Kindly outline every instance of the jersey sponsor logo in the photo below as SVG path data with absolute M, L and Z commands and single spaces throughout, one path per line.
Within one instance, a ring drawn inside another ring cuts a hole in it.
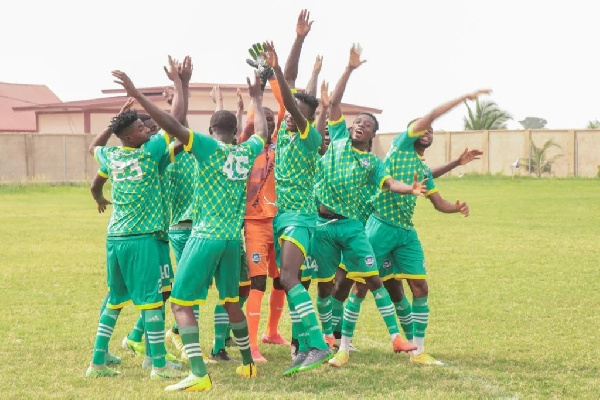
M 384 260 L 383 265 L 382 263 L 383 268 L 388 269 L 391 267 L 391 261 L 389 259 L 385 259 L 387 260 Z
M 370 160 L 366 159 L 368 158 L 363 158 L 362 161 L 362 165 L 364 168 L 368 168 L 371 165 Z
M 252 256 L 252 261 L 256 264 L 258 264 L 260 262 L 261 258 L 260 254 L 258 253 L 253 253 Z
M 366 265 L 370 267 L 371 266 L 373 265 L 374 261 L 373 256 L 370 255 L 365 257 L 365 261 Z

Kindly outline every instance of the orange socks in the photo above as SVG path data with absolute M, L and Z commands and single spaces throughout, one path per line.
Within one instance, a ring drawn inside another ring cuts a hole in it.
M 268 337 L 278 334 L 278 325 L 285 306 L 285 299 L 286 295 L 284 290 L 272 289 L 270 293 L 269 304 L 269 309 L 267 329 L 266 333 Z
M 264 292 L 255 289 L 251 289 L 246 304 L 246 313 L 250 343 L 251 348 L 257 348 L 257 341 L 258 329 L 260 320 L 261 308 L 262 299 L 264 295 Z

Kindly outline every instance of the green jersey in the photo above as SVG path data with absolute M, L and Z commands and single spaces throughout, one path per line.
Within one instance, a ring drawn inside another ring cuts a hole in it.
M 288 131 L 284 120 L 277 134 L 276 144 L 274 173 L 276 184 L 277 205 L 279 213 L 286 212 L 294 212 L 306 214 L 316 214 L 314 188 L 316 165 L 319 158 L 318 152 L 321 144 L 321 134 L 308 122 L 304 133 Z
M 96 147 L 94 154 L 96 159 L 100 165 L 100 170 L 107 174 L 111 182 L 112 213 L 107 230 L 107 236 L 125 236 L 158 232 L 164 229 L 164 211 L 161 196 L 161 187 L 159 179 L 159 165 L 169 153 L 167 151 L 168 144 L 166 135 L 154 135 L 151 139 L 139 148 L 116 146 L 107 147 L 103 146 Z
M 190 141 L 184 148 L 196 158 L 198 175 L 197 184 L 194 197 L 193 224 L 191 236 L 196 237 L 223 240 L 241 239 L 241 230 L 246 208 L 246 184 L 254 161 L 265 145 L 261 136 L 254 135 L 247 141 L 239 145 L 230 145 L 219 142 L 209 136 L 190 131 Z
M 346 217 L 362 221 L 364 212 L 358 204 L 367 201 L 367 195 L 375 189 L 366 189 L 364 187 L 381 188 L 386 179 L 391 178 L 382 161 L 374 154 L 358 150 L 353 147 L 349 132 L 346 127 L 346 123 L 343 115 L 339 120 L 329 124 L 329 133 L 331 141 L 328 149 L 319 162 L 315 187 L 315 191 L 318 201 L 330 210 Z
M 163 228 L 157 234 L 157 239 L 168 242 L 168 231 L 170 219 L 171 209 L 169 201 L 169 197 L 170 185 L 166 171 L 174 160 L 174 148 L 172 142 L 168 147 L 168 157 L 163 157 L 159 163 L 158 167 L 159 173 L 159 178 L 161 189 L 161 199 L 163 207 Z M 167 135 L 162 130 L 158 133 L 159 134 Z M 168 136 L 165 137 L 170 141 Z
M 171 208 L 170 225 L 174 225 L 182 221 L 192 220 L 192 215 L 194 194 L 197 183 L 197 178 L 198 174 L 196 162 L 193 156 L 186 151 L 182 151 L 175 157 L 175 161 L 167 168 L 167 174 L 169 185 L 169 203 Z
M 385 164 L 388 170 L 395 179 L 411 185 L 414 178 L 414 173 L 417 172 L 419 181 L 425 178 L 429 178 L 426 183 L 427 189 L 426 196 L 436 191 L 432 175 L 430 169 L 422 160 L 414 148 L 414 142 L 425 132 L 413 133 L 411 124 L 409 130 L 398 135 L 392 140 L 392 145 L 385 158 Z M 412 229 L 413 225 L 412 218 L 417 199 L 417 195 L 403 195 L 387 191 L 380 191 L 373 199 L 374 211 L 385 220 L 403 228 Z

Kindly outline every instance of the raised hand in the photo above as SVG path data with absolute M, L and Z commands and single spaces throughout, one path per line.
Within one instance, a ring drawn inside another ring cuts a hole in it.
M 117 78 L 114 82 L 124 87 L 126 91 L 128 96 L 136 98 L 140 95 L 140 93 L 126 73 L 118 70 L 114 70 L 111 74 L 116 78 Z
M 469 208 L 466 202 L 462 202 L 462 204 L 458 199 L 455 204 L 455 205 L 457 212 L 460 212 L 464 217 L 468 217 L 469 215 Z
M 166 74 L 169 79 L 174 82 L 176 79 L 180 79 L 179 76 L 179 69 L 180 65 L 178 61 L 175 59 L 173 59 L 169 54 L 168 59 L 168 67 L 165 66 L 163 67 Z
M 261 53 L 266 62 L 268 66 L 272 68 L 276 68 L 278 65 L 278 57 L 272 41 L 270 42 L 264 42 L 263 45 L 264 51 Z
M 173 87 L 165 87 L 163 91 L 163 96 L 166 102 L 170 105 L 171 105 L 174 97 L 174 91 Z
M 323 56 L 319 55 L 317 55 L 313 69 L 314 71 L 319 72 L 321 71 L 322 67 Z
M 213 102 L 213 103 L 217 104 L 217 101 L 221 102 L 223 101 L 223 97 L 219 85 L 217 85 L 213 87 L 210 93 L 210 96 Z
M 254 82 L 251 82 L 250 78 L 246 78 L 248 86 L 250 97 L 255 98 L 260 98 L 262 94 L 262 90 L 261 85 L 260 78 L 257 71 L 254 71 Z
M 467 147 L 459 157 L 458 160 L 459 165 L 464 165 L 474 160 L 480 159 L 480 157 L 483 153 L 483 152 L 477 149 L 469 150 Z
M 244 110 L 244 104 L 242 96 L 241 89 L 239 88 L 238 87 L 236 92 L 237 98 L 237 105 L 238 109 L 243 110 Z
M 481 95 L 488 95 L 492 93 L 492 90 L 490 89 L 482 89 L 469 94 L 465 95 L 465 98 L 469 100 L 475 100 Z
M 120 114 L 128 110 L 132 107 L 133 104 L 135 99 L 133 97 L 129 97 L 125 104 L 122 107 L 119 112 L 119 114 Z
M 367 61 L 365 60 L 361 60 L 360 57 L 362 53 L 362 47 L 358 44 L 353 44 L 353 45 L 350 51 L 350 56 L 348 64 L 348 67 L 352 69 L 356 69 L 357 68 L 361 65 Z
M 424 195 L 427 191 L 426 182 L 428 181 L 428 177 L 419 182 L 418 177 L 418 173 L 416 172 L 415 171 L 414 175 L 412 187 L 412 192 L 413 194 L 418 196 L 420 195 Z
M 296 30 L 297 36 L 306 37 L 309 32 L 314 21 L 310 21 L 310 13 L 307 9 L 303 9 L 300 13 L 298 18 Z
M 109 205 L 113 203 L 110 202 L 103 197 L 97 200 L 97 209 L 99 213 L 103 213 L 106 209 L 108 204 Z
M 192 60 L 190 56 L 186 56 L 184 59 L 183 63 L 180 64 L 178 73 L 180 78 L 183 83 L 188 83 L 190 82 L 193 70 L 193 65 Z
M 331 102 L 331 96 L 329 92 L 328 83 L 324 80 L 321 85 L 321 91 L 320 102 L 323 108 L 324 109 L 328 108 L 330 106 Z M 323 110 L 322 110 L 323 113 L 325 111 Z

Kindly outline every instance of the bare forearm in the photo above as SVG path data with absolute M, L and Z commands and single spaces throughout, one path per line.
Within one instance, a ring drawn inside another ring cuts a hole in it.
M 291 87 L 295 87 L 295 83 L 298 75 L 298 70 L 299 60 L 305 36 L 297 36 L 293 44 L 289 55 L 285 65 L 285 69 L 284 76 L 286 81 Z
M 342 114 L 341 107 L 341 101 L 347 85 L 352 70 L 347 66 L 344 72 L 338 81 L 335 88 L 331 98 L 330 115 L 330 120 L 335 121 L 339 120 Z
M 178 139 L 183 143 L 189 143 L 189 134 L 188 129 L 172 116 L 168 113 L 161 109 L 144 95 L 138 91 L 134 96 L 139 103 L 161 128 Z
M 413 194 L 413 190 L 412 186 L 400 181 L 390 178 L 388 178 L 384 183 L 384 187 L 386 187 L 390 190 L 395 193 L 404 194 Z
M 449 111 L 466 100 L 468 96 L 462 96 L 460 97 L 441 105 L 434 109 L 428 114 L 416 121 L 412 131 L 418 132 L 429 129 L 431 125 L 435 120 Z
M 254 109 L 254 126 L 255 134 L 258 134 L 263 140 L 266 144 L 268 137 L 268 128 L 266 118 L 262 104 L 262 99 L 258 96 L 252 98 L 252 106 Z
M 436 210 L 441 212 L 444 213 L 456 213 L 460 211 L 460 209 L 454 204 L 444 199 L 441 199 L 433 203 Z
M 431 169 L 432 175 L 433 178 L 437 178 L 447 173 L 460 165 L 458 160 L 455 160 L 445 164 Z
M 321 147 L 318 154 L 322 155 L 326 152 L 327 148 L 325 142 L 326 128 L 327 120 L 328 108 L 324 107 L 321 110 L 321 111 L 317 120 L 316 127 L 317 131 L 321 134 L 322 141 L 321 142 Z
M 180 80 L 176 80 L 174 83 L 174 95 L 172 103 L 171 115 L 176 119 L 183 125 L 185 125 L 185 121 L 187 110 L 186 105 L 186 101 L 184 91 L 184 83 Z
M 313 69 L 311 76 L 307 84 L 305 91 L 306 93 L 311 95 L 316 96 L 317 92 L 318 77 L 320 71 L 316 69 Z
M 105 146 L 107 143 L 109 139 L 112 134 L 112 131 L 107 127 L 104 131 L 94 137 L 88 149 L 89 153 L 93 155 L 95 147 L 100 146 Z
M 307 122 L 297 107 L 295 99 L 280 67 L 276 66 L 274 69 L 277 80 L 279 84 L 282 97 L 285 108 L 292 116 L 300 132 L 303 132 L 306 127 Z
M 106 179 L 101 177 L 97 175 L 94 179 L 91 185 L 90 190 L 92 196 L 95 201 L 97 202 L 100 200 L 104 199 L 103 191 L 103 187 L 106 181 Z

